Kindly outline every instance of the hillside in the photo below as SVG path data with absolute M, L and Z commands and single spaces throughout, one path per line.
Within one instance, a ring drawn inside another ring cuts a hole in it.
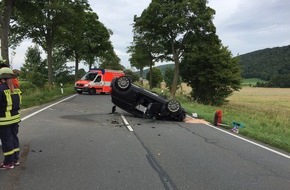
M 279 75 L 290 74 L 290 45 L 288 46 L 271 48 L 267 48 L 265 49 L 252 52 L 246 54 L 240 55 L 240 59 L 239 63 L 242 67 L 242 77 L 245 78 L 259 78 L 265 80 L 269 80 L 275 75 Z
M 247 54 L 239 55 L 240 59 L 239 63 L 242 69 L 242 78 L 258 78 L 263 80 L 268 81 L 275 75 L 279 75 L 290 74 L 290 44 L 289 46 L 270 48 L 268 48 L 248 53 Z M 167 67 L 174 67 L 174 64 L 166 64 L 159 66 L 155 66 L 160 69 L 163 75 Z M 149 70 L 150 69 L 144 69 L 144 78 Z
M 168 67 L 172 67 L 173 69 L 174 65 L 175 64 L 163 64 L 165 65 L 156 66 L 156 68 L 160 69 L 163 76 L 164 76 L 165 72 L 165 71 Z M 149 72 L 149 68 L 145 68 L 147 69 L 144 69 L 143 74 L 143 78 L 146 78 L 147 73 Z M 140 73 L 138 72 L 140 71 L 136 72 L 135 73 L 139 75 Z

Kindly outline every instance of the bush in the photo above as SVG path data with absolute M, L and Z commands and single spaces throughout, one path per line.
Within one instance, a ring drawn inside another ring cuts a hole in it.
M 25 95 L 33 94 L 37 88 L 38 87 L 31 82 L 27 81 L 19 81 L 20 85 L 20 90 L 21 88 L 22 93 L 27 94 Z
M 54 85 L 45 85 L 41 88 L 37 87 L 33 84 L 30 82 L 25 81 L 21 81 L 20 84 L 20 88 L 22 92 L 22 98 L 23 96 L 22 103 L 22 108 L 26 108 L 39 105 L 50 102 L 64 96 L 75 93 L 74 89 L 71 84 L 67 84 L 63 86 L 63 93 L 62 95 L 60 86 Z
M 161 73 L 160 69 L 159 69 L 155 67 L 153 67 L 152 70 L 152 81 L 150 81 L 150 75 L 150 71 L 147 73 L 146 78 L 149 82 L 149 83 L 151 82 L 152 87 L 151 85 L 150 88 L 159 87 L 159 86 L 163 79 L 162 73 Z

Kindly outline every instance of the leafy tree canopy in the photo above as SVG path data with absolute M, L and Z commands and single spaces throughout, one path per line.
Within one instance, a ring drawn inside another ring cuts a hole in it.
M 75 72 L 77 77 L 78 68 L 79 61 L 85 61 L 91 66 L 97 57 L 102 55 L 110 49 L 112 49 L 112 45 L 109 40 L 111 33 L 98 19 L 97 13 L 93 13 L 87 0 L 53 0 L 49 1 L 43 0 L 36 1 L 26 0 L 17 0 L 15 12 L 13 19 L 12 32 L 13 32 L 14 42 L 18 42 L 24 38 L 29 38 L 44 49 L 47 55 L 48 82 L 52 83 L 54 74 L 53 51 L 60 48 L 69 59 L 75 61 Z
M 112 48 L 108 50 L 104 55 L 100 57 L 100 63 L 99 67 L 105 69 L 124 70 L 124 65 L 123 67 L 120 63 L 120 59 L 116 54 L 115 52 Z
M 34 46 L 29 47 L 25 55 L 25 60 L 23 65 L 21 68 L 21 76 L 20 74 L 21 79 L 27 80 L 33 84 L 38 87 L 43 87 L 47 81 L 47 69 L 45 61 L 41 58 L 41 52 L 39 46 L 36 45 Z
M 143 76 L 143 71 L 144 67 L 149 66 L 153 64 L 152 60 L 154 59 L 152 55 L 151 54 L 150 50 L 147 46 L 146 43 L 144 43 L 140 37 L 135 36 L 133 44 L 128 49 L 127 53 L 130 53 L 130 57 L 129 59 L 131 66 L 136 68 L 140 70 L 140 76 Z
M 172 81 L 171 97 L 174 97 L 176 92 L 179 75 L 179 65 L 183 56 L 184 50 L 185 52 L 187 38 L 189 34 L 202 34 L 215 33 L 215 28 L 212 21 L 214 10 L 206 6 L 207 0 L 182 0 L 178 1 L 158 0 L 152 0 L 148 8 L 143 11 L 140 17 L 135 17 L 134 22 L 135 20 L 134 28 L 136 32 L 142 35 L 144 40 L 152 46 L 152 53 L 158 55 L 156 57 L 160 60 L 168 60 L 173 61 L 175 65 L 173 83 Z
M 166 87 L 171 90 L 172 86 L 173 77 L 174 75 L 174 71 L 172 67 L 167 67 L 164 74 L 164 80 L 166 84 Z M 181 79 L 179 76 L 178 85 L 182 84 L 181 83 Z
M 219 105 L 223 104 L 225 100 L 232 92 L 241 89 L 241 80 L 240 69 L 237 58 L 232 58 L 231 52 L 225 47 L 220 44 L 216 44 L 216 42 L 211 43 L 204 38 L 202 43 L 197 46 L 191 49 L 185 56 L 182 62 L 181 73 L 182 79 L 191 86 L 192 90 L 191 97 L 196 101 L 200 103 L 214 105 Z
M 54 48 L 61 43 L 59 40 L 59 36 L 62 35 L 62 27 L 67 25 L 67 23 L 72 23 L 75 17 L 76 13 L 74 7 L 78 6 L 81 11 L 89 10 L 90 9 L 89 5 L 86 0 L 75 0 L 77 1 L 69 0 L 53 0 L 49 1 L 43 0 L 34 1 L 28 0 L 17 0 L 15 6 L 14 23 L 12 26 L 12 30 L 16 39 L 21 39 L 26 37 L 32 39 L 32 41 L 40 46 L 44 49 L 47 54 L 48 83 L 52 85 L 53 79 L 53 64 L 52 53 Z
M 47 82 L 47 71 L 46 60 L 43 60 L 41 56 L 41 51 L 38 45 L 33 45 L 35 46 L 28 47 L 27 51 L 25 55 L 25 61 L 22 67 L 21 68 L 21 72 L 20 77 L 22 80 L 26 80 L 30 82 L 34 85 L 38 87 L 43 87 Z M 54 66 L 54 71 L 55 82 L 58 84 L 63 83 L 69 83 L 73 82 L 72 75 L 72 68 L 67 66 L 66 63 L 66 59 L 62 51 L 60 50 L 55 50 L 53 54 Z
M 158 87 L 160 87 L 160 83 L 162 82 L 163 78 L 162 74 L 160 70 L 161 69 L 159 69 L 155 67 L 153 67 L 152 69 L 152 82 L 151 86 L 152 84 L 151 88 Z M 149 71 L 146 76 L 146 79 L 149 80 L 150 78 L 150 73 L 151 71 Z

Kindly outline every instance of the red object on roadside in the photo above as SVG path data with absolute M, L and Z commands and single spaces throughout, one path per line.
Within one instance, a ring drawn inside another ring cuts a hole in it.
M 222 122 L 222 110 L 218 110 L 215 112 L 214 121 L 214 125 L 216 126 L 220 126 L 220 125 Z

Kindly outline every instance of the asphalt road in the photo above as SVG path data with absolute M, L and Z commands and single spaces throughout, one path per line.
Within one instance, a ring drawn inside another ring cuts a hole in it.
M 112 105 L 109 95 L 77 95 L 63 101 L 23 111 L 19 136 L 21 144 L 21 165 L 10 171 L 0 171 L 0 190 L 7 190 L 107 190 L 224 190 L 251 190 L 255 189 L 272 190 L 288 190 L 290 186 L 290 155 L 286 153 L 280 153 L 261 145 L 255 144 L 204 124 L 192 124 L 181 122 L 162 121 L 136 118 L 117 108 L 117 114 L 111 114 Z M 129 130 L 120 116 L 123 115 L 133 131 Z M 2 153 L 0 159 L 4 159 Z

